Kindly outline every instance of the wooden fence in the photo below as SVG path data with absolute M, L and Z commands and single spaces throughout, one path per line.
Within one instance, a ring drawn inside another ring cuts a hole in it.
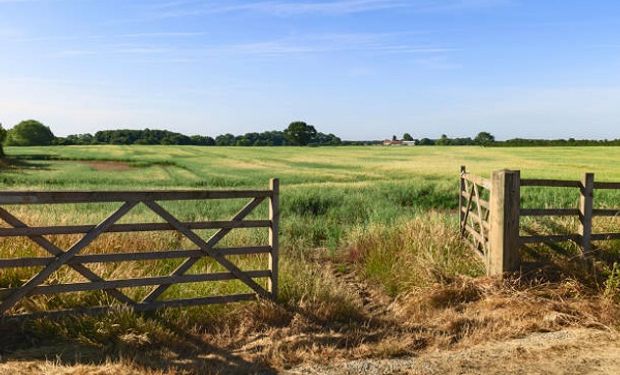
M 620 239 L 620 232 L 599 233 L 593 231 L 593 217 L 620 217 L 620 209 L 594 209 L 595 189 L 620 189 L 620 182 L 596 182 L 593 173 L 586 173 L 580 181 L 541 179 L 520 179 L 520 171 L 508 170 L 493 171 L 491 179 L 472 175 L 461 166 L 459 211 L 461 235 L 467 242 L 485 261 L 488 273 L 494 275 L 518 270 L 520 264 L 519 249 L 523 244 L 568 241 L 573 241 L 580 245 L 584 256 L 591 251 L 593 241 Z M 521 188 L 530 186 L 553 188 L 572 188 L 579 189 L 579 203 L 577 208 L 521 208 Z M 573 216 L 579 219 L 580 224 L 578 234 L 521 235 L 520 218 L 533 216 Z M 488 199 L 483 199 L 481 191 L 486 191 Z
M 11 237 L 27 237 L 51 255 L 47 257 L 26 257 L 6 259 L 0 256 L 0 270 L 10 268 L 39 266 L 43 269 L 19 287 L 0 289 L 0 316 L 10 315 L 13 307 L 21 300 L 33 295 L 51 295 L 69 292 L 102 290 L 111 297 L 137 311 L 150 310 L 165 307 L 199 305 L 250 300 L 257 297 L 276 299 L 278 291 L 278 237 L 279 215 L 279 179 L 271 179 L 269 190 L 195 191 L 125 191 L 71 192 L 0 192 L 0 216 L 11 228 L 0 228 L 0 238 L 4 241 Z M 98 225 L 44 226 L 32 227 L 21 221 L 6 209 L 6 205 L 25 205 L 75 203 L 122 202 L 121 206 Z M 140 232 L 146 231 L 176 231 L 191 241 L 198 249 L 80 255 L 80 251 L 84 249 L 103 233 Z M 235 199 L 250 198 L 249 202 L 228 221 L 181 222 L 156 201 L 206 200 L 215 199 Z M 132 279 L 106 280 L 89 269 L 85 264 L 154 260 L 185 259 L 169 276 L 145 277 Z M 251 289 L 252 293 L 167 300 L 158 299 L 173 284 L 218 281 L 239 280 Z M 214 247 L 234 228 L 269 228 L 269 245 L 232 248 L 218 248 Z M 269 269 L 242 271 L 228 256 L 267 253 L 269 257 Z M 160 223 L 116 223 L 140 202 L 165 221 Z M 87 282 L 60 284 L 45 284 L 47 278 L 63 266 L 70 267 L 86 278 Z M 212 258 L 228 272 L 200 274 L 187 274 L 191 267 L 205 257 Z M 59 234 L 85 234 L 67 250 L 61 249 L 43 236 Z M 266 199 L 269 204 L 269 218 L 265 220 L 243 220 Z M 140 301 L 134 300 L 118 289 L 153 286 L 152 290 Z M 207 241 L 195 233 L 195 229 L 218 229 Z M 267 288 L 261 287 L 254 278 L 268 278 Z M 83 311 L 105 311 L 111 306 L 96 306 Z

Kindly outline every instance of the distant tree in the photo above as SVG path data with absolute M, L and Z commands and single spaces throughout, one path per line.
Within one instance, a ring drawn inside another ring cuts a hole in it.
M 96 144 L 95 138 L 92 134 L 87 133 L 83 134 L 69 135 L 65 137 L 56 137 L 53 142 L 54 145 L 87 145 Z
M 267 131 L 259 134 L 259 144 L 255 145 L 259 145 L 282 146 L 287 144 L 287 140 L 285 136 L 283 131 Z
M 252 144 L 251 139 L 245 136 L 239 136 L 241 137 L 237 137 L 235 144 L 237 146 L 251 146 Z
M 193 145 L 204 146 L 211 146 L 215 145 L 215 141 L 212 137 L 206 136 L 196 135 L 194 135 L 190 137 L 192 146 Z
M 324 145 L 333 146 L 340 145 L 342 144 L 342 140 L 338 137 L 333 134 L 327 134 L 321 133 L 319 132 L 312 140 L 310 144 L 317 145 L 317 146 Z
M 487 146 L 494 143 L 495 142 L 495 138 L 491 133 L 487 132 L 480 132 L 474 139 L 474 143 L 478 145 L 485 146 Z
M 448 145 L 452 142 L 449 141 L 451 141 L 446 134 L 442 134 L 440 138 L 435 143 L 435 144 L 440 145 Z
M 412 136 L 408 133 L 404 133 L 402 139 L 405 141 L 412 141 L 414 140 Z
M 465 137 L 467 138 L 457 138 L 449 139 L 449 145 L 473 145 L 475 144 L 474 140 L 470 137 Z
M 44 146 L 51 145 L 55 138 L 50 128 L 35 120 L 25 120 L 16 125 L 8 131 L 6 138 L 6 144 L 13 146 Z
M 215 144 L 218 146 L 230 146 L 235 145 L 236 139 L 235 141 L 235 136 L 232 134 L 228 133 L 226 134 L 217 136 L 215 139 Z
M 418 145 L 428 146 L 432 145 L 436 144 L 434 143 L 436 142 L 431 139 L 427 138 L 423 138 L 419 140 Z
M 3 149 L 3 144 L 5 140 L 7 135 L 7 131 L 3 128 L 1 122 L 0 125 L 0 158 L 4 157 L 5 155 Z
M 168 134 L 162 138 L 160 143 L 163 145 L 188 145 L 192 144 L 191 139 L 191 138 L 185 135 L 179 134 Z
M 284 132 L 285 137 L 291 144 L 295 145 L 304 146 L 310 143 L 317 134 L 316 130 L 313 126 L 301 121 L 295 121 L 297 122 L 292 122 Z

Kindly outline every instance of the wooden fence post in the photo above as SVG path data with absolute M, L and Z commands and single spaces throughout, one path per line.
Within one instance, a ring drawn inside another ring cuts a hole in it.
M 465 218 L 463 213 L 464 199 L 463 195 L 466 190 L 465 183 L 463 176 L 466 172 L 466 165 L 465 167 L 464 165 L 460 167 L 460 175 L 459 182 L 460 180 L 459 201 L 459 228 L 463 228 L 463 222 Z
M 592 219 L 593 215 L 593 201 L 594 179 L 594 173 L 585 173 L 581 181 L 582 185 L 580 191 L 579 215 L 580 221 L 580 229 L 582 253 L 585 254 L 591 250 Z
M 518 270 L 520 262 L 519 251 L 519 221 L 520 199 L 520 171 L 499 170 L 492 173 L 491 185 L 490 208 L 490 217 L 489 252 L 487 258 L 487 273 L 490 275 L 502 275 L 506 272 L 512 272 Z
M 273 192 L 269 202 L 269 219 L 271 222 L 269 229 L 269 244 L 271 248 L 271 252 L 269 254 L 269 268 L 271 272 L 271 276 L 268 281 L 268 289 L 271 294 L 272 299 L 276 300 L 278 293 L 278 273 L 279 251 L 279 243 L 278 239 L 280 211 L 279 204 L 279 179 L 275 178 L 270 180 L 270 190 Z

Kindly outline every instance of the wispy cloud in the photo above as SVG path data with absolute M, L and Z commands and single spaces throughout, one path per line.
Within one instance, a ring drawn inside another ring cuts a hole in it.
M 291 16 L 312 14 L 325 15 L 338 15 L 367 12 L 390 10 L 400 8 L 407 8 L 419 11 L 448 11 L 504 5 L 511 4 L 515 0 L 342 0 L 320 1 L 315 0 L 301 1 L 280 0 L 245 2 L 232 1 L 218 2 L 210 2 L 186 1 L 182 0 L 156 4 L 151 6 L 151 15 L 158 18 L 168 18 L 239 12 L 258 13 L 279 16 Z
M 66 49 L 55 53 L 52 55 L 59 57 L 69 57 L 93 55 L 144 55 L 165 54 L 173 51 L 172 49 L 161 47 L 144 46 L 140 45 L 132 46 L 122 46 L 124 45 L 116 46 L 112 45 L 110 46 L 99 46 L 98 48 L 88 49 Z
M 435 0 L 437 1 L 430 0 L 417 3 L 416 10 L 424 12 L 450 12 L 462 10 L 470 10 L 512 5 L 516 3 L 516 0 Z
M 133 39 L 173 39 L 194 38 L 208 35 L 204 32 L 181 31 L 177 32 L 143 32 L 99 35 L 57 35 L 35 36 L 24 36 L 15 32 L 5 35 L 13 37 L 12 42 L 28 43 L 29 42 L 50 42 L 57 41 L 61 42 L 70 41 L 114 40 Z M 0 28 L 0 37 L 4 35 L 4 31 Z
M 284 16 L 314 13 L 323 14 L 339 14 L 356 13 L 389 9 L 404 7 L 408 6 L 409 2 L 401 0 L 340 0 L 338 1 L 269 1 L 247 2 L 243 3 L 230 1 L 214 3 L 192 2 L 174 2 L 156 8 L 156 16 L 163 18 L 204 15 L 209 14 L 240 12 L 250 12 Z
M 118 37 L 137 38 L 179 38 L 194 37 L 203 36 L 208 33 L 202 32 L 139 32 L 137 33 L 119 34 Z
M 387 53 L 402 53 L 425 54 L 444 53 L 454 51 L 455 49 L 419 43 L 407 43 L 402 40 L 403 34 L 399 33 L 326 33 L 324 34 L 314 34 L 288 37 L 275 40 L 258 42 L 235 44 L 220 46 L 207 47 L 206 51 L 211 50 L 218 53 L 224 53 L 263 56 L 276 56 L 298 54 L 305 54 L 362 52 L 382 54 Z
M 167 43 L 147 43 L 101 44 L 94 48 L 73 48 L 51 53 L 55 57 L 101 56 L 102 55 L 123 57 L 132 56 L 140 56 L 147 57 L 154 62 L 169 61 L 172 57 L 175 62 L 192 62 L 215 58 L 275 58 L 300 56 L 314 54 L 360 53 L 377 55 L 400 54 L 409 54 L 423 56 L 442 56 L 460 49 L 424 43 L 402 40 L 410 33 L 325 33 L 321 34 L 297 35 L 269 40 L 216 44 L 200 44 L 187 48 L 180 47 Z

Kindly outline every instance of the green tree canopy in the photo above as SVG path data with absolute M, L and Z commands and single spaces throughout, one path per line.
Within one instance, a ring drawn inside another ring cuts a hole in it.
M 284 136 L 291 144 L 296 145 L 304 146 L 311 142 L 317 134 L 316 130 L 313 126 L 301 121 L 291 122 L 287 129 L 284 130 Z
M 2 126 L 1 122 L 0 124 L 0 158 L 5 156 L 3 149 L 3 146 L 2 146 L 6 138 L 7 132 Z
M 55 137 L 50 129 L 50 128 L 35 120 L 25 120 L 16 125 L 11 129 L 8 132 L 6 139 L 6 144 L 13 146 L 42 146 L 51 145 Z
M 442 134 L 440 138 L 435 142 L 438 145 L 449 145 L 450 143 L 450 139 L 446 134 Z
M 426 145 L 430 146 L 435 144 L 435 141 L 431 139 L 427 138 L 423 138 L 417 143 L 420 145 Z
M 412 136 L 408 133 L 404 133 L 403 138 L 401 138 L 405 141 L 412 141 L 414 140 Z
M 231 146 L 235 145 L 236 141 L 235 136 L 232 134 L 228 133 L 226 134 L 220 135 L 215 138 L 215 144 L 218 146 Z
M 495 138 L 491 133 L 487 132 L 480 132 L 474 139 L 474 143 L 479 145 L 486 146 L 491 144 L 495 142 Z

